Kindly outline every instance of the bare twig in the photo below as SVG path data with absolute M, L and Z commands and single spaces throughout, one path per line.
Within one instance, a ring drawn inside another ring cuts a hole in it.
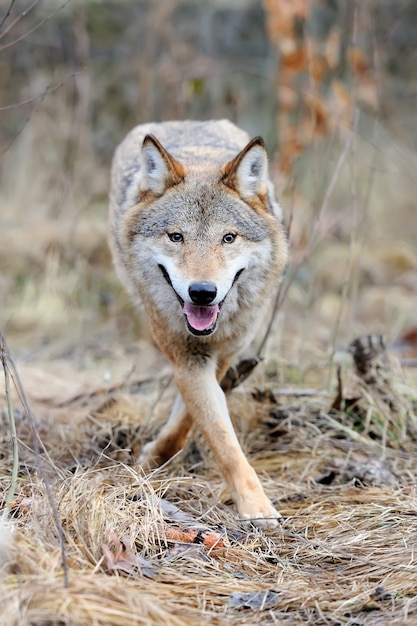
M 259 357 L 262 353 L 269 335 L 277 312 L 284 301 L 290 288 L 296 277 L 299 271 L 323 237 L 318 237 L 318 228 L 321 222 L 323 216 L 327 209 L 330 198 L 340 174 L 343 165 L 350 152 L 357 124 L 357 114 L 355 114 L 352 127 L 349 131 L 342 151 L 337 162 L 330 181 L 328 185 L 321 205 L 313 225 L 312 232 L 309 240 L 298 263 L 295 265 L 289 277 L 286 281 L 282 281 L 278 290 L 270 320 L 268 326 L 257 353 Z
M 34 0 L 31 5 L 17 16 L 0 35 L 0 39 L 7 35 L 20 20 L 24 18 L 39 2 L 39 0 Z M 2 22 L 2 26 L 6 20 L 9 15 L 15 0 L 12 0 L 11 5 L 10 3 L 9 9 L 5 17 Z
M 0 47 L 0 53 L 7 49 L 15 45 L 40 28 L 48 22 L 60 11 L 68 4 L 69 0 L 66 0 L 64 3 L 49 15 L 16 39 Z M 25 16 L 29 10 L 33 8 L 38 2 L 38 0 L 35 0 L 29 8 L 29 9 L 21 14 L 18 19 Z M 8 30 L 13 26 L 13 22 L 9 27 Z M 1 34 L 4 36 L 7 31 Z
M 55 85 L 48 84 L 44 91 L 36 95 L 16 103 L 11 104 L 0 107 L 0 112 L 3 112 L 15 109 L 32 103 L 38 100 L 42 101 L 47 95 L 52 93 L 63 86 L 64 86 L 67 81 L 72 78 L 75 78 L 79 73 L 75 72 L 70 74 L 66 79 Z
M 275 396 L 303 397 L 329 396 L 329 391 L 325 389 L 306 388 L 302 389 L 298 388 L 282 388 L 278 389 L 274 389 L 273 392 Z
M 278 310 L 280 305 L 283 301 L 281 295 L 283 288 L 284 283 L 284 279 L 282 279 L 279 284 L 272 309 L 272 312 L 268 323 L 267 328 L 261 341 L 258 348 L 257 355 L 258 358 L 261 358 L 267 341 L 271 331 Z M 287 229 L 287 236 L 288 240 L 290 239 L 291 229 L 293 223 L 294 213 L 294 203 L 295 177 L 292 183 L 292 188 L 291 205 L 289 215 L 289 219 Z
M 0 332 L 0 359 L 3 365 L 5 381 L 5 391 L 7 402 L 7 409 L 9 421 L 10 434 L 12 445 L 13 457 L 13 461 L 10 486 L 6 498 L 5 506 L 3 513 L 2 520 L 6 521 L 10 512 L 10 508 L 16 489 L 19 458 L 18 451 L 18 445 L 16 432 L 16 428 L 10 390 L 10 376 L 8 360 L 9 360 L 9 352 L 3 335 Z
M 16 0 L 11 0 L 11 1 L 7 10 L 5 14 L 1 20 L 0 25 L 0 29 L 1 29 L 9 17 L 11 13 L 11 11 Z M 1 33 L 0 35 L 1 37 Z
M 59 515 L 50 486 L 49 481 L 45 473 L 40 454 L 39 438 L 35 424 L 35 419 L 22 384 L 16 368 L 5 340 L 4 336 L 0 332 L 0 342 L 7 357 L 7 367 L 19 397 L 22 404 L 30 426 L 33 442 L 34 451 L 37 463 L 38 469 L 44 483 L 46 492 L 53 515 L 58 533 L 59 540 L 60 544 L 64 579 L 64 586 L 68 589 L 69 583 L 68 568 L 63 529 Z
M 52 93 L 58 89 L 65 85 L 68 80 L 77 76 L 77 73 L 73 73 L 60 83 L 51 87 L 50 85 L 47 86 L 43 93 L 40 94 L 24 101 L 3 107 L 0 107 L 0 112 L 11 109 L 38 101 L 37 106 L 41 105 L 46 96 Z M 26 126 L 29 122 L 31 118 L 33 111 L 37 111 L 35 106 L 33 109 L 31 109 L 26 119 L 22 124 L 20 128 L 3 149 L 1 150 L 0 155 L 1 155 L 7 152 L 19 136 L 23 131 Z

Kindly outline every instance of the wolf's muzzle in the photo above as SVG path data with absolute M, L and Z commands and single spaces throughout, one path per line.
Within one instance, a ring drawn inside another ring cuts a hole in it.
M 161 263 L 158 266 L 167 283 L 172 289 L 181 305 L 186 322 L 187 329 L 193 336 L 205 336 L 213 334 L 217 328 L 218 317 L 225 298 L 219 303 L 214 305 L 212 304 L 217 295 L 217 288 L 214 282 L 208 281 L 201 281 L 193 283 L 189 286 L 188 293 L 192 303 L 184 301 L 174 288 L 168 272 Z M 244 269 L 244 267 L 236 273 L 231 287 L 236 283 Z

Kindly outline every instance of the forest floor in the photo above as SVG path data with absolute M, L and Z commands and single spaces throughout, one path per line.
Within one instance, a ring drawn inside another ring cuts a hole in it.
M 384 219 L 378 211 L 369 220 L 380 227 L 378 236 L 362 239 L 362 223 L 356 220 L 353 246 L 350 221 L 339 220 L 337 210 L 307 221 L 296 203 L 291 230 L 292 256 L 287 297 L 277 314 L 260 363 L 249 378 L 228 395 L 230 411 L 245 452 L 284 519 L 280 529 L 263 531 L 241 525 L 210 453 L 196 432 L 181 453 L 160 469 L 147 474 L 134 462 L 141 446 L 159 430 L 175 394 L 169 367 L 153 346 L 140 315 L 135 313 L 113 274 L 106 242 L 104 197 L 80 216 L 61 208 L 48 199 L 47 208 L 26 212 L 27 203 L 3 198 L 10 210 L 0 234 L 0 286 L 4 295 L 1 323 L 11 352 L 4 355 L 11 390 L 6 394 L 4 373 L 0 388 L 0 501 L 4 510 L 11 482 L 13 455 L 9 417 L 12 411 L 17 431 L 19 458 L 9 524 L 2 526 L 0 542 L 0 622 L 6 626 L 111 625 L 286 624 L 339 625 L 415 624 L 417 620 L 417 436 L 416 345 L 417 251 L 413 245 L 413 208 L 403 201 L 404 213 Z M 311 230 L 321 232 L 313 251 L 305 255 Z M 402 219 L 404 236 L 392 234 Z M 105 173 L 94 184 L 105 189 Z M 320 218 L 319 229 L 310 228 Z

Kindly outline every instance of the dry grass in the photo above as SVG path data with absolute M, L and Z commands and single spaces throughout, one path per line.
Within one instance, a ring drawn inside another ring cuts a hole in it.
M 164 381 L 140 388 L 134 380 L 115 391 L 104 385 L 94 388 L 90 381 L 73 380 L 71 394 L 62 397 L 62 378 L 32 368 L 21 375 L 38 381 L 31 393 L 43 450 L 38 459 L 30 450 L 33 446 L 25 418 L 17 420 L 22 453 L 17 493 L 24 499 L 15 503 L 12 535 L 5 543 L 2 572 L 2 623 L 8 624 L 224 624 L 285 623 L 336 624 L 414 624 L 417 615 L 415 545 L 417 528 L 416 455 L 415 441 L 406 432 L 398 446 L 392 439 L 384 447 L 381 436 L 372 438 L 351 418 L 331 412 L 332 394 L 300 399 L 278 405 L 260 396 L 256 401 L 248 390 L 231 393 L 230 407 L 250 460 L 262 477 L 268 493 L 284 515 L 285 522 L 280 530 L 263 532 L 245 528 L 235 519 L 233 509 L 209 453 L 199 437 L 168 465 L 146 477 L 134 464 L 130 450 L 159 427 L 172 395 L 170 387 L 161 395 Z M 195 525 L 220 533 L 226 547 L 209 549 L 200 544 L 176 544 L 166 538 L 167 530 L 178 525 L 183 528 Z M 112 532 L 146 563 L 125 574 L 123 568 L 111 570 L 103 555 L 102 543 L 112 547 Z M 39 468 L 49 482 L 63 528 L 70 587 L 65 589 L 59 541 L 51 508 Z M 1 470 L 5 487 L 11 464 L 4 421 Z M 384 419 L 376 403 L 377 390 L 371 390 L 361 402 L 377 413 L 374 424 Z M 181 523 L 164 505 L 167 501 L 188 515 Z M 361 390 L 363 383 L 346 374 L 352 391 Z M 401 396 L 411 417 L 413 406 Z M 61 376 L 67 380 L 61 362 Z
M 33 116 L 29 132 L 8 152 L 5 167 L 7 184 L 2 190 L 2 228 L 0 232 L 0 286 L 3 297 L 1 319 L 32 409 L 41 450 L 35 455 L 30 420 L 16 394 L 12 396 L 21 458 L 10 530 L 0 528 L 0 623 L 6 626 L 264 624 L 360 625 L 417 623 L 416 539 L 417 535 L 417 434 L 415 369 L 392 367 L 377 385 L 356 378 L 346 350 L 350 340 L 362 334 L 384 331 L 390 344 L 415 325 L 416 269 L 414 191 L 407 173 L 393 169 L 389 155 L 378 168 L 370 206 L 354 205 L 350 182 L 336 189 L 318 225 L 317 206 L 307 204 L 308 192 L 293 197 L 292 254 L 295 266 L 302 256 L 315 223 L 317 244 L 295 277 L 267 344 L 265 362 L 246 384 L 230 394 L 230 407 L 245 450 L 285 520 L 279 531 L 259 532 L 240 524 L 211 457 L 199 437 L 165 467 L 146 477 L 133 461 L 141 445 L 157 431 L 166 416 L 173 393 L 169 369 L 151 345 L 136 340 L 142 327 L 113 275 L 105 240 L 106 168 L 95 163 L 90 151 L 71 180 L 65 179 L 61 149 L 68 137 L 60 137 L 70 113 L 56 94 Z M 12 462 L 5 393 L 0 389 L 0 469 L 2 500 L 9 488 Z M 219 533 L 226 546 L 219 548 L 173 542 L 168 531 L 179 524 L 182 529 L 192 524 Z M 106 561 L 104 545 L 114 551 L 114 533 L 130 551 L 129 574 L 118 560 Z M 65 587 L 59 534 L 54 517 L 54 505 L 61 523 L 70 586 Z M 55 153 L 39 139 L 51 119 L 61 120 L 53 130 Z M 343 397 L 332 410 L 336 394 L 335 361 L 342 362 Z M 358 179 L 366 188 L 370 168 L 357 161 L 355 157 Z M 168 501 L 189 516 L 183 522 L 165 507 Z M 253 388 L 275 392 L 278 404 L 267 394 L 252 395 Z M 30 207 L 24 180 L 32 180 Z M 415 342 L 405 346 L 415 359 Z M 295 396 L 278 393 L 291 387 Z M 407 354 L 393 350 L 393 360 Z M 305 387 L 314 391 L 303 398 Z

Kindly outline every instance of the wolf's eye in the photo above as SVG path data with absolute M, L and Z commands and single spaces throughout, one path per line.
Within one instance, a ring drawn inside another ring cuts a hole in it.
M 224 235 L 222 240 L 223 242 L 229 244 L 234 242 L 236 238 L 236 234 L 232 233 L 228 233 Z
M 172 232 L 174 233 L 168 233 L 168 236 L 170 240 L 174 242 L 179 243 L 184 241 L 184 238 L 182 234 L 177 232 Z

